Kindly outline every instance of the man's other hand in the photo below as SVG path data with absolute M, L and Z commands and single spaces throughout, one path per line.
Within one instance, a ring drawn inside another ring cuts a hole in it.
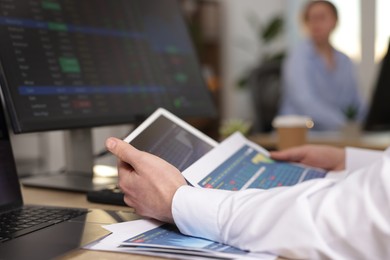
M 320 168 L 330 171 L 337 171 L 345 169 L 345 157 L 346 157 L 344 149 L 327 146 L 313 145 L 307 145 L 276 152 L 271 152 L 271 158 L 277 160 L 283 161 L 300 163 L 304 164 L 308 166 Z

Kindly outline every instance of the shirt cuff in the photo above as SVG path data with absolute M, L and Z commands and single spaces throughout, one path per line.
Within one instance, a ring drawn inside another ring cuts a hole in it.
M 381 151 L 370 150 L 357 148 L 347 147 L 346 150 L 346 169 L 350 172 L 366 166 L 382 158 L 383 152 Z
M 215 241 L 220 241 L 220 230 L 218 220 L 218 214 L 221 203 L 233 192 L 229 191 L 201 188 L 197 188 L 189 186 L 182 186 L 175 193 L 172 204 L 172 212 L 175 224 L 183 234 L 205 238 Z

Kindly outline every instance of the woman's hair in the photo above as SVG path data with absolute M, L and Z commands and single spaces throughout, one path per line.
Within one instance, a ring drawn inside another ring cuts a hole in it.
M 314 6 L 318 4 L 323 4 L 329 7 L 336 19 L 337 21 L 338 19 L 338 11 L 335 5 L 329 1 L 323 0 L 316 0 L 314 1 L 309 1 L 306 5 L 304 9 L 303 16 L 303 21 L 305 22 L 308 20 L 309 16 L 310 9 Z

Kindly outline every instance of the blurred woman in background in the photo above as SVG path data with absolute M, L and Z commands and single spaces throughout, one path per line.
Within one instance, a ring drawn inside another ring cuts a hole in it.
M 330 36 L 336 27 L 338 20 L 338 12 L 334 4 L 328 1 L 311 1 L 305 6 L 303 14 L 303 20 L 308 36 L 306 40 L 289 54 L 284 64 L 283 71 L 283 93 L 280 114 L 287 115 L 292 114 L 310 116 L 313 120 L 315 124 L 314 130 L 338 130 L 342 128 L 348 120 L 363 120 L 365 112 L 365 106 L 358 90 L 357 81 L 352 61 L 345 55 L 334 48 L 330 42 Z

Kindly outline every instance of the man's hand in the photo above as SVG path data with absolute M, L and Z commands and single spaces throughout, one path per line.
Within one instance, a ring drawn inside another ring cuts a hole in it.
M 331 171 L 336 171 L 345 169 L 345 150 L 343 149 L 326 146 L 306 145 L 301 147 L 291 148 L 283 151 L 275 152 L 271 152 L 271 158 L 277 160 L 284 161 L 301 163 L 310 166 L 320 168 Z
M 106 142 L 106 146 L 109 151 L 118 157 L 118 164 L 119 186 L 125 195 L 125 199 L 126 204 L 135 209 L 136 213 L 142 216 L 152 218 L 166 222 L 173 223 L 173 218 L 171 209 L 173 197 L 178 188 L 187 184 L 184 178 L 181 174 L 179 170 L 167 162 L 158 157 L 148 153 L 140 151 L 124 141 L 114 138 L 109 138 Z

